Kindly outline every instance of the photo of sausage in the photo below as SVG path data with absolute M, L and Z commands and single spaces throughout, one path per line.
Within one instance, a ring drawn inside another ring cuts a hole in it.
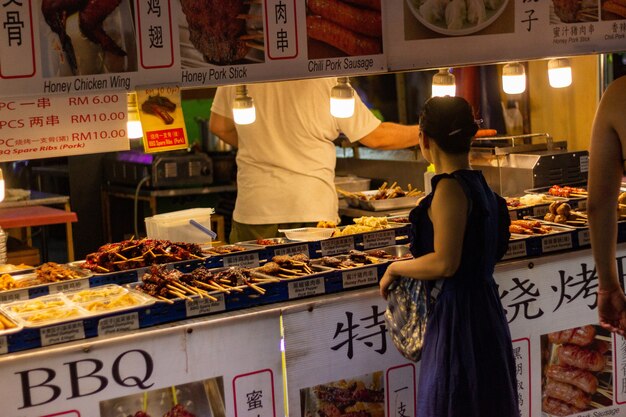
M 601 20 L 621 20 L 626 19 L 626 0 L 603 0 L 601 3 Z
M 549 342 L 558 344 L 569 343 L 581 346 L 589 345 L 594 339 L 595 335 L 595 329 L 591 324 L 586 326 L 550 333 L 548 336 Z
M 542 368 L 542 409 L 544 417 L 557 416 L 567 416 L 589 410 L 604 408 L 613 405 L 613 365 L 611 360 L 612 348 L 612 338 L 609 332 L 596 325 L 585 325 L 577 327 L 559 330 L 541 336 Z
M 346 56 L 374 55 L 382 53 L 382 24 L 380 0 L 307 0 L 307 18 L 308 58 L 313 59 Z
M 597 377 L 591 372 L 570 366 L 550 365 L 547 368 L 545 373 L 548 378 L 552 380 L 570 384 L 579 388 L 589 394 L 593 394 L 597 391 L 598 381 Z

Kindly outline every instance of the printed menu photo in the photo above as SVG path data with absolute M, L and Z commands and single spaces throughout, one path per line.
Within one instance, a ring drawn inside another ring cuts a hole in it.
M 597 0 L 551 0 L 550 5 L 550 24 L 572 23 L 593 22 L 598 22 L 598 4 Z
M 586 325 L 553 332 L 541 336 L 542 372 L 542 400 L 541 407 L 544 417 L 573 415 L 587 411 L 606 408 L 613 405 L 614 394 L 613 390 L 612 339 L 609 332 L 596 325 Z
M 383 53 L 381 6 L 381 0 L 306 0 L 306 20 L 308 59 L 354 56 L 375 55 Z
M 40 51 L 43 77 L 56 77 L 137 71 L 137 52 L 133 5 L 131 0 L 80 0 L 72 1 L 42 0 L 39 15 Z
M 214 65 L 224 66 L 231 65 L 260 63 L 265 62 L 264 25 L 263 6 L 261 1 L 235 0 L 173 0 L 171 5 L 175 8 L 181 8 L 174 15 L 178 17 L 181 63 L 182 68 L 198 68 Z
M 509 0 L 403 0 L 404 10 L 404 40 L 428 39 L 455 36 L 460 36 L 507 33 L 513 33 L 515 28 L 515 1 Z
M 378 371 L 355 377 L 317 385 L 300 390 L 301 417 L 335 416 L 352 415 L 362 417 L 385 417 L 384 404 L 385 397 L 382 371 Z
M 147 391 L 132 395 L 100 401 L 100 417 L 225 417 L 223 377 L 217 377 L 185 384 Z

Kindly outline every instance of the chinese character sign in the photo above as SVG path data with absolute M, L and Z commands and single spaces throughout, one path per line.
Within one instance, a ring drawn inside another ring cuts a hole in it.
M 329 411 L 319 407 L 326 406 L 348 415 L 360 411 L 337 399 L 353 397 L 355 389 L 364 388 L 361 407 L 373 415 L 384 415 L 386 409 L 393 416 L 415 416 L 416 366 L 404 359 L 390 342 L 384 318 L 386 303 L 374 288 L 357 297 L 344 294 L 340 300 L 316 306 L 309 310 L 292 312 L 287 309 L 283 315 L 289 403 L 292 410 L 305 410 L 305 415 L 319 415 Z
M 28 0 L 5 0 L 0 5 L 0 20 L 1 24 L 0 29 L 0 78 L 15 78 L 30 77 L 35 74 L 36 70 L 35 63 L 35 52 L 33 40 L 33 29 L 32 2 Z

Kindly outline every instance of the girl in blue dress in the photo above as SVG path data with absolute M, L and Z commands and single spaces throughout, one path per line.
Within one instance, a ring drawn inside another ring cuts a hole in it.
M 423 156 L 437 168 L 432 181 L 432 190 L 411 213 L 412 235 L 411 249 L 414 259 L 390 264 L 380 283 L 381 295 L 386 298 L 389 285 L 400 276 L 429 281 L 428 288 L 441 279 L 442 286 L 431 313 L 425 334 L 419 373 L 417 417 L 519 417 L 516 375 L 510 332 L 493 276 L 494 266 L 507 250 L 509 234 L 508 227 L 510 221 L 504 200 L 490 189 L 480 171 L 472 170 L 469 163 L 470 142 L 478 130 L 471 107 L 462 97 L 432 97 L 426 103 L 420 117 L 420 146 Z

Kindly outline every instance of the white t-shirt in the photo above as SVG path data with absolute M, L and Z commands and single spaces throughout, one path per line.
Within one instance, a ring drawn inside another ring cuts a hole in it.
M 354 116 L 347 119 L 334 118 L 330 113 L 330 91 L 336 83 L 336 78 L 323 78 L 247 85 L 248 93 L 254 100 L 256 111 L 256 121 L 249 125 L 236 125 L 239 144 L 237 156 L 237 178 L 238 194 L 233 217 L 237 222 L 249 224 L 268 224 L 298 222 L 336 221 L 338 209 L 334 180 L 336 157 L 333 141 L 341 131 L 353 142 L 362 139 L 381 123 L 357 97 Z M 235 86 L 218 87 L 211 111 L 232 119 L 232 105 L 235 95 Z

